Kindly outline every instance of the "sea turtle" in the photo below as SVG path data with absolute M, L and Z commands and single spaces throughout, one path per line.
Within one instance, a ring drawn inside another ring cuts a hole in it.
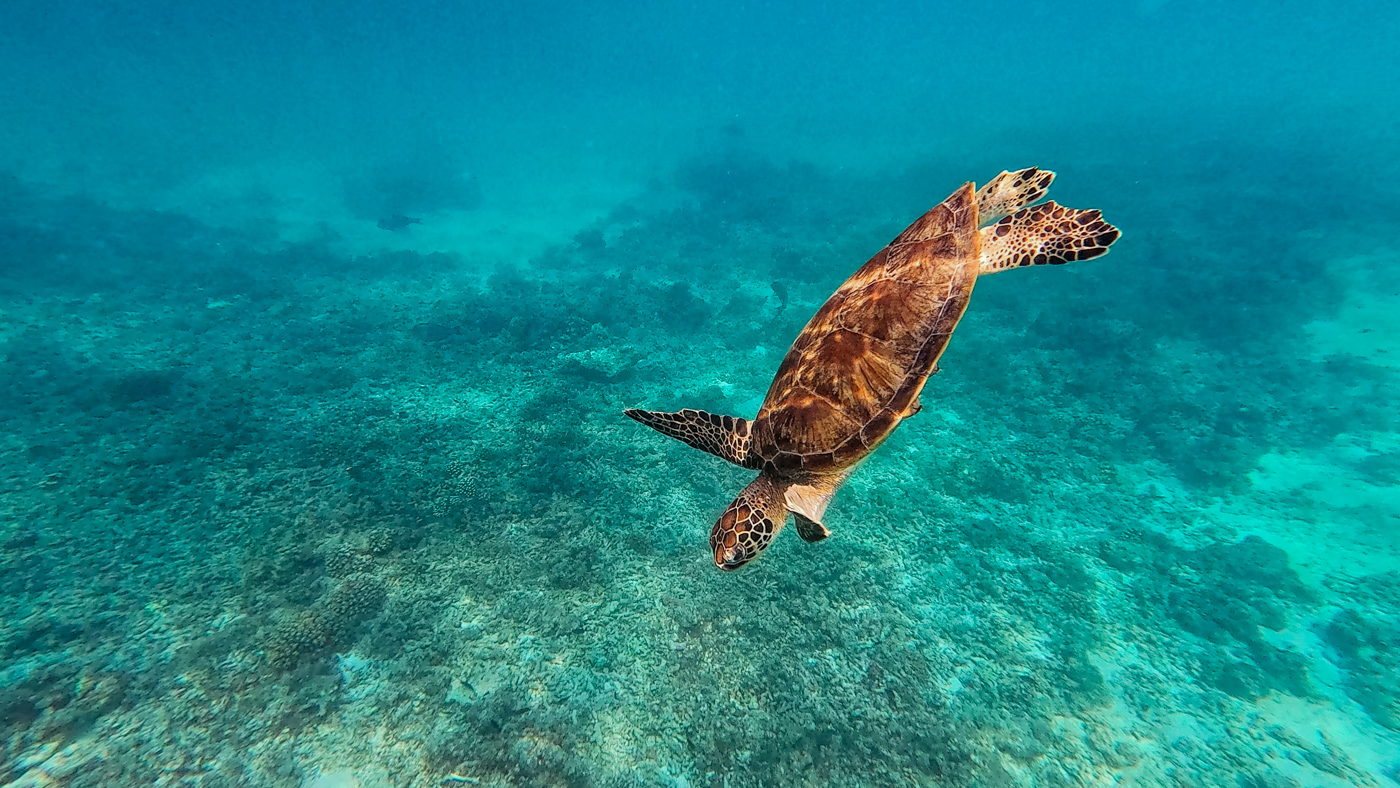
M 628 409 L 626 415 L 665 434 L 760 474 L 728 507 L 712 529 L 710 544 L 716 565 L 722 570 L 737 570 L 769 545 L 792 512 L 800 537 L 812 543 L 831 535 L 822 521 L 829 502 L 860 461 L 877 448 L 903 420 L 920 411 L 920 394 L 965 310 L 978 276 L 1023 266 L 1063 263 L 1102 256 L 1121 234 L 1095 210 L 1074 210 L 1049 202 L 1038 204 L 1055 176 L 1053 172 L 1030 168 L 998 175 L 978 190 L 970 181 L 908 227 L 837 289 L 800 333 L 782 361 L 757 416 L 752 421 L 690 409 L 668 412 Z

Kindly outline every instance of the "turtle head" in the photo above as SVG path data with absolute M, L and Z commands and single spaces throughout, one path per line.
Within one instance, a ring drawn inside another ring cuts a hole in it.
M 732 571 L 752 560 L 769 545 L 786 522 L 788 511 L 784 501 L 784 486 L 762 473 L 728 507 L 713 527 L 710 540 L 716 566 L 724 571 Z

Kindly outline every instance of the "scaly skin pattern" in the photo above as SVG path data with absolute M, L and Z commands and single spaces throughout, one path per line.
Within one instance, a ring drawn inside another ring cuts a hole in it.
M 1013 172 L 1004 171 L 983 185 L 976 193 L 979 226 L 984 227 L 1043 198 L 1056 175 L 1053 171 L 1028 168 Z
M 980 233 L 984 250 L 981 270 L 982 274 L 1031 265 L 1056 265 L 1095 258 L 1107 253 L 1110 245 L 1118 239 L 1120 231 L 1102 219 L 1100 211 L 1069 209 L 1051 201 L 1022 209 L 982 229 Z
M 624 410 L 625 415 L 662 433 L 742 467 L 757 468 L 750 456 L 751 435 L 749 422 L 745 419 L 717 415 L 695 409 L 686 409 L 676 412 L 649 411 L 637 409 Z
M 766 472 L 758 476 L 729 506 L 712 528 L 710 544 L 716 566 L 726 571 L 732 571 L 750 561 L 769 545 L 786 522 L 788 513 L 784 505 L 783 492 L 787 485 Z

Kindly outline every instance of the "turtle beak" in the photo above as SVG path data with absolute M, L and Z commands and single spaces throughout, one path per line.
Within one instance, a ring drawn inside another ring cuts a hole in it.
M 736 548 L 725 548 L 716 552 L 715 559 L 716 566 L 723 571 L 734 571 L 752 559 L 744 555 L 743 552 Z

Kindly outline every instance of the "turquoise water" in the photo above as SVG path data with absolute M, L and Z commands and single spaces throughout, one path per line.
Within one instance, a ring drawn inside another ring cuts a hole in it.
M 1394 786 L 1400 782 L 1400 165 L 1400 13 L 1388 4 L 1142 2 L 1057 5 L 796 4 L 117 4 L 12 0 L 0 8 L 0 680 L 0 786 L 458 786 Z M 698 408 L 751 419 L 790 341 L 832 290 L 907 224 L 965 182 L 1032 165 L 1058 171 L 1054 200 L 1104 212 L 1125 234 L 1106 258 L 984 278 L 915 416 L 863 465 L 828 509 L 829 540 L 807 545 L 790 532 L 738 573 L 717 571 L 706 542 L 711 524 L 752 475 L 628 421 L 624 408 Z

